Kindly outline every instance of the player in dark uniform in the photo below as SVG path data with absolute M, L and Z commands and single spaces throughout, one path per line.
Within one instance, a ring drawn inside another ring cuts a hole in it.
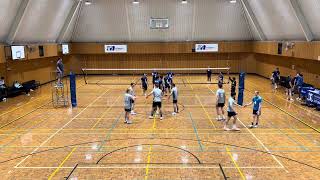
M 156 79 L 157 81 L 158 73 L 159 72 L 154 71 L 153 70 L 152 77 L 152 81 L 154 86 Z
M 147 74 L 143 74 L 143 76 L 141 78 L 141 87 L 143 90 L 143 95 L 146 96 L 146 92 L 148 88 L 148 83 Z
M 207 72 L 207 81 L 210 82 L 211 82 L 212 70 L 211 71 L 210 67 L 208 67 Z
M 231 96 L 235 95 L 233 96 L 236 97 L 236 86 L 237 84 L 236 79 L 234 76 L 233 78 L 229 77 L 229 81 L 231 82 Z
M 222 72 L 220 72 L 218 76 L 218 84 L 223 84 L 224 77 Z

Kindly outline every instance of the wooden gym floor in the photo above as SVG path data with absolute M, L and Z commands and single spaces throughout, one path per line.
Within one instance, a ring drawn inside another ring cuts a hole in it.
M 90 76 L 89 81 L 98 83 L 85 85 L 82 78 L 78 78 L 77 86 L 78 108 L 53 108 L 51 102 L 51 96 L 48 85 L 32 93 L 31 97 L 21 96 L 10 100 L 6 103 L 0 103 L 0 146 L 1 150 L 0 163 L 0 169 L 1 179 L 148 179 L 152 180 L 159 179 L 224 179 L 224 175 L 230 179 L 318 179 L 320 172 L 320 136 L 318 132 L 320 127 L 320 113 L 312 109 L 301 106 L 296 102 L 287 102 L 282 88 L 276 93 L 271 92 L 270 82 L 266 79 L 257 76 L 249 75 L 246 80 L 245 102 L 250 102 L 254 90 L 259 90 L 264 100 L 260 126 L 256 129 L 248 129 L 247 125 L 251 123 L 252 107 L 237 108 L 240 120 L 238 124 L 241 132 L 226 132 L 222 130 L 222 123 L 215 120 L 216 115 L 214 106 L 216 85 L 192 84 L 194 82 L 205 82 L 205 77 L 199 76 L 177 76 L 174 81 L 179 83 L 179 100 L 181 113 L 175 117 L 171 117 L 172 107 L 171 102 L 164 101 L 165 118 L 162 122 L 158 119 L 147 119 L 151 106 L 151 99 L 145 100 L 139 87 L 135 88 L 139 96 L 136 102 L 136 110 L 139 114 L 134 116 L 132 125 L 124 125 L 123 94 L 127 86 L 123 85 L 112 85 L 108 83 L 128 83 L 140 77 L 114 77 Z M 229 84 L 224 87 L 229 94 Z M 311 129 L 306 124 L 315 128 Z

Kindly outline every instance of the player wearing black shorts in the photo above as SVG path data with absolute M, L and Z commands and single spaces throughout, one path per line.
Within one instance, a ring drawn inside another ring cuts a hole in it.
M 143 74 L 143 76 L 141 78 L 141 87 L 143 91 L 143 95 L 146 96 L 146 92 L 148 88 L 148 81 L 147 74 Z
M 231 82 L 231 97 L 233 94 L 235 99 L 236 96 L 236 86 L 237 84 L 236 79 L 234 76 L 233 78 L 229 77 L 229 81 Z
M 226 126 L 228 126 L 228 124 L 229 120 L 233 117 L 234 118 L 233 123 L 232 129 L 231 130 L 237 131 L 241 131 L 240 130 L 236 125 L 236 121 L 239 120 L 237 116 L 237 114 L 234 109 L 233 105 L 238 105 L 236 106 L 243 107 L 239 105 L 235 102 L 235 94 L 234 94 L 232 95 L 231 96 L 228 101 L 228 110 L 227 108 L 228 117 L 224 124 L 224 130 L 229 131 L 230 129 Z
M 130 93 L 131 90 L 129 89 L 127 89 L 125 94 L 124 97 L 124 102 L 125 118 L 125 123 L 130 124 L 133 122 L 130 119 L 130 113 L 132 109 L 131 110 L 132 106 L 132 103 L 135 99 L 137 97 L 132 96 Z
M 159 84 L 155 84 L 155 87 L 152 92 L 151 92 L 145 97 L 147 98 L 152 95 L 153 95 L 153 101 L 151 113 L 149 117 L 151 119 L 153 119 L 156 111 L 158 110 L 156 109 L 159 109 L 160 115 L 160 120 L 164 119 L 163 118 L 162 109 L 162 91 L 163 90 L 159 89 Z
M 225 120 L 224 114 L 224 110 L 223 108 L 225 105 L 225 92 L 223 88 L 222 88 L 223 86 L 220 82 L 218 85 L 219 88 L 216 93 L 216 108 L 218 117 L 217 118 L 218 121 Z
M 172 114 L 173 116 L 177 114 L 175 113 L 179 113 L 178 102 L 178 90 L 175 84 L 173 82 L 172 87 L 173 87 L 169 96 L 168 99 L 169 100 L 172 95 L 173 102 L 174 112 Z
M 207 72 L 207 81 L 210 82 L 211 82 L 212 70 L 211 71 L 210 67 L 208 67 Z

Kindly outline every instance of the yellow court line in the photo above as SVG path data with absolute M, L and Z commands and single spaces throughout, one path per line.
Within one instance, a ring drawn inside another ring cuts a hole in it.
M 227 145 L 226 150 L 232 161 L 238 171 L 240 175 L 243 180 L 246 180 L 245 175 L 244 177 L 243 173 L 238 165 L 234 159 L 232 155 L 228 146 Z
M 147 180 L 148 178 L 149 172 L 149 168 L 151 160 L 152 149 L 152 145 L 150 145 L 147 160 L 147 165 L 145 169 L 146 170 L 145 174 L 145 178 L 143 179 Z
M 154 146 L 150 145 L 147 158 L 147 164 L 145 170 L 145 178 L 143 179 L 147 180 L 148 179 L 149 171 L 150 164 L 151 160 L 152 148 Z M 154 114 L 153 125 L 152 127 L 153 133 L 156 129 L 156 121 L 155 116 Z
M 70 157 L 72 154 L 77 148 L 78 147 L 74 147 L 72 150 L 64 159 L 60 164 L 56 170 L 55 168 L 55 170 L 48 178 L 48 180 L 51 180 L 54 176 L 61 168 L 64 164 Z
M 271 128 L 263 129 L 265 128 L 261 128 L 257 130 L 264 131 L 271 131 L 286 130 L 290 130 L 294 131 L 294 129 L 286 128 Z M 188 130 L 194 130 L 191 128 L 160 128 L 162 129 L 157 129 L 157 131 L 172 130 L 170 131 L 177 130 L 175 131 Z M 65 128 L 65 129 L 61 131 L 76 131 L 80 130 L 85 131 L 91 130 L 90 128 L 86 129 L 80 128 L 79 129 L 75 128 Z M 34 129 L 32 130 L 43 131 L 50 131 L 57 130 L 56 128 L 52 128 L 44 129 L 40 128 L 42 129 Z M 146 128 L 136 128 L 134 129 L 129 129 L 132 130 L 142 130 L 151 131 L 154 129 Z M 92 129 L 92 131 L 102 131 L 109 130 L 109 128 L 101 128 L 97 129 Z M 313 131 L 312 129 L 308 128 L 299 128 L 296 130 L 304 130 Z M 211 130 L 213 129 L 207 128 L 196 128 L 199 130 Z M 117 128 L 119 129 L 114 129 L 117 130 L 129 130 L 126 128 Z M 4 132 L 9 131 L 11 132 L 13 130 L 0 130 L 0 132 Z M 26 129 L 20 129 L 16 131 L 21 131 L 23 132 L 28 130 Z M 219 131 L 221 130 L 216 130 Z M 4 134 L 7 135 L 9 134 Z
M 213 127 L 216 129 L 216 127 L 210 117 L 208 112 L 207 111 L 204 107 L 200 99 L 197 94 L 195 95 L 198 101 L 200 102 L 201 106 L 208 118 L 208 119 Z M 189 78 L 187 78 L 187 81 L 192 90 L 193 91 L 194 91 L 193 87 L 189 80 Z
M 211 119 L 210 115 L 209 114 L 205 108 L 204 107 L 200 99 L 197 95 L 195 95 L 197 99 L 200 103 L 202 107 L 202 109 L 203 109 L 205 113 L 208 118 L 208 119 L 214 128 L 216 129 L 216 127 Z
M 113 105 L 109 107 L 101 116 L 91 128 L 92 129 L 93 129 L 100 123 L 102 119 L 105 115 L 106 114 L 111 110 L 113 106 L 118 100 L 121 96 L 117 96 L 119 97 L 111 104 Z

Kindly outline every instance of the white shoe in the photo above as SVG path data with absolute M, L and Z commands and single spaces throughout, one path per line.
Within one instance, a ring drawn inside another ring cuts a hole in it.
M 35 90 L 31 89 L 30 88 L 30 92 L 33 92 Z
M 27 93 L 29 94 L 25 94 L 28 96 L 30 96 L 30 93 Z
M 4 103 L 5 102 L 8 100 L 5 98 L 2 99 Z
M 160 117 L 160 120 L 163 120 L 163 117 Z
M 224 131 L 230 131 L 230 129 L 226 127 L 224 127 Z
M 240 131 L 240 129 L 235 126 L 233 126 L 232 130 L 235 131 Z
M 249 128 L 254 128 L 254 125 L 251 124 L 250 126 L 249 124 Z
M 257 125 L 252 126 L 255 128 L 256 128 L 259 126 Z
M 154 117 L 153 116 L 149 116 L 149 119 L 153 119 Z
M 125 123 L 129 124 L 132 124 L 132 121 L 128 121 Z
M 138 114 L 133 111 L 131 111 L 131 115 L 135 115 Z
M 177 113 L 173 112 L 172 115 L 175 116 L 176 114 Z

